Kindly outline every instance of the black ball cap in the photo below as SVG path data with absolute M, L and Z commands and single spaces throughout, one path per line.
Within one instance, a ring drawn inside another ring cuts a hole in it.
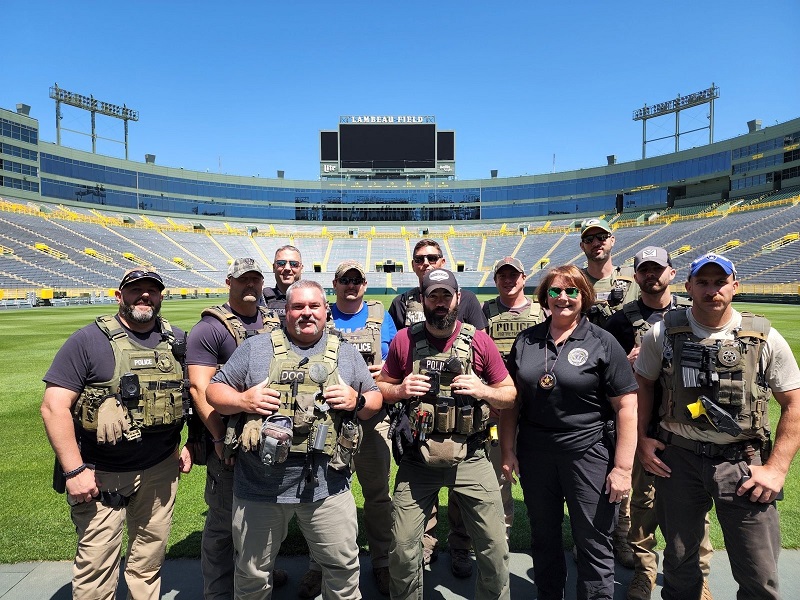
M 122 290 L 123 288 L 131 283 L 144 279 L 150 279 L 156 283 L 160 290 L 164 290 L 165 286 L 161 277 L 159 274 L 153 271 L 148 271 L 141 269 L 134 269 L 126 271 L 119 285 L 119 290 Z

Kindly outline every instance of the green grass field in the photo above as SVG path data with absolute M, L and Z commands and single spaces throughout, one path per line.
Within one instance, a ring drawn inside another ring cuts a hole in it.
M 4 311 L 0 313 L 0 351 L 6 356 L 0 374 L 3 401 L 0 405 L 0 438 L 5 449 L 5 459 L 0 462 L 0 563 L 45 560 L 68 560 L 73 559 L 76 539 L 64 497 L 51 489 L 53 454 L 45 435 L 39 412 L 44 385 L 41 380 L 58 348 L 70 334 L 100 314 L 114 311 L 113 305 Z M 205 472 L 203 467 L 195 467 L 190 474 L 183 476 L 180 484 L 168 554 L 170 558 L 199 556 L 200 539 L 206 508 L 203 498 Z M 800 469 L 796 458 L 788 478 L 785 492 L 786 500 L 779 503 L 784 547 L 800 548 Z M 794 325 L 800 315 L 800 307 L 781 305 L 737 305 L 738 310 L 748 309 L 766 314 L 791 345 L 796 356 L 800 355 L 800 333 Z M 176 300 L 165 302 L 162 313 L 174 324 L 187 330 L 198 320 L 200 310 L 215 301 L 204 300 Z M 526 551 L 529 546 L 529 529 L 520 487 L 515 485 L 516 517 L 511 543 L 512 551 Z M 297 529 L 291 529 L 283 550 L 289 553 L 305 553 L 305 543 Z M 712 539 L 716 548 L 724 545 L 716 519 L 712 523 Z M 362 502 L 359 484 L 354 480 L 354 491 L 361 519 Z M 446 518 L 440 520 L 440 540 L 446 540 Z M 777 405 L 772 402 L 771 417 L 773 428 L 778 416 Z M 571 545 L 568 528 L 565 524 L 565 544 Z M 447 506 L 446 492 L 440 494 L 442 506 Z M 392 297 L 376 297 L 388 304 Z M 359 540 L 363 547 L 367 542 L 362 533 Z

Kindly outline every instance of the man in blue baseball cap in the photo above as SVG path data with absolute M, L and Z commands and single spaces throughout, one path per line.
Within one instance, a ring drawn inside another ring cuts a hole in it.
M 639 385 L 638 408 L 639 421 L 637 455 L 645 471 L 654 474 L 659 525 L 665 538 L 663 599 L 700 598 L 704 585 L 699 560 L 705 516 L 714 504 L 722 528 L 732 569 L 739 587 L 738 597 L 779 599 L 777 562 L 780 545 L 779 518 L 775 501 L 782 498 L 782 489 L 791 462 L 800 447 L 800 370 L 788 343 L 763 316 L 734 310 L 731 303 L 739 285 L 734 264 L 724 256 L 710 252 L 691 262 L 686 288 L 693 302 L 692 308 L 669 310 L 645 335 L 634 367 Z M 662 383 L 661 418 L 657 432 L 647 432 L 656 382 Z M 774 397 L 782 412 L 772 438 L 767 407 Z

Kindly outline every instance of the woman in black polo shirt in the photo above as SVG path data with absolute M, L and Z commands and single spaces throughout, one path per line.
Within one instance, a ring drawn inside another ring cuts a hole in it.
M 611 335 L 585 318 L 595 299 L 594 291 L 577 266 L 569 265 L 551 269 L 537 288 L 538 301 L 551 312 L 546 321 L 519 334 L 506 363 L 518 389 L 516 405 L 502 413 L 500 432 L 505 477 L 519 475 L 531 524 L 534 577 L 540 600 L 563 597 L 566 578 L 566 565 L 562 543 L 562 525 L 566 501 L 577 552 L 578 573 L 577 598 L 613 599 L 614 563 L 611 539 L 619 501 L 629 493 L 631 471 L 636 441 L 636 383 L 624 350 Z

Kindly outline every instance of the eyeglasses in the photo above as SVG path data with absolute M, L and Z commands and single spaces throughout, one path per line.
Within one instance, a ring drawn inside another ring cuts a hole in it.
M 419 264 L 423 264 L 427 260 L 428 263 L 433 263 L 441 259 L 443 255 L 431 254 L 425 255 L 415 255 L 413 258 L 414 263 Z
M 605 242 L 613 234 L 605 232 L 603 233 L 593 234 L 587 235 L 582 237 L 582 242 L 586 244 L 590 244 L 594 242 L 596 238 L 599 242 Z
M 560 288 L 555 286 L 549 288 L 547 292 L 549 297 L 554 298 L 558 298 L 562 292 L 566 293 L 567 297 L 574 299 L 578 297 L 580 293 L 579 288 L 575 287 Z
M 275 265 L 279 268 L 284 268 L 287 264 L 293 269 L 298 269 L 301 265 L 300 261 L 294 260 L 287 260 L 281 259 L 275 261 Z
M 134 270 L 125 275 L 120 283 L 119 288 L 120 290 L 130 283 L 143 278 L 148 278 L 157 281 L 163 287 L 163 280 L 159 274 L 151 271 L 138 270 Z
M 360 277 L 341 277 L 336 280 L 340 283 L 345 286 L 351 285 L 361 285 L 366 281 Z

